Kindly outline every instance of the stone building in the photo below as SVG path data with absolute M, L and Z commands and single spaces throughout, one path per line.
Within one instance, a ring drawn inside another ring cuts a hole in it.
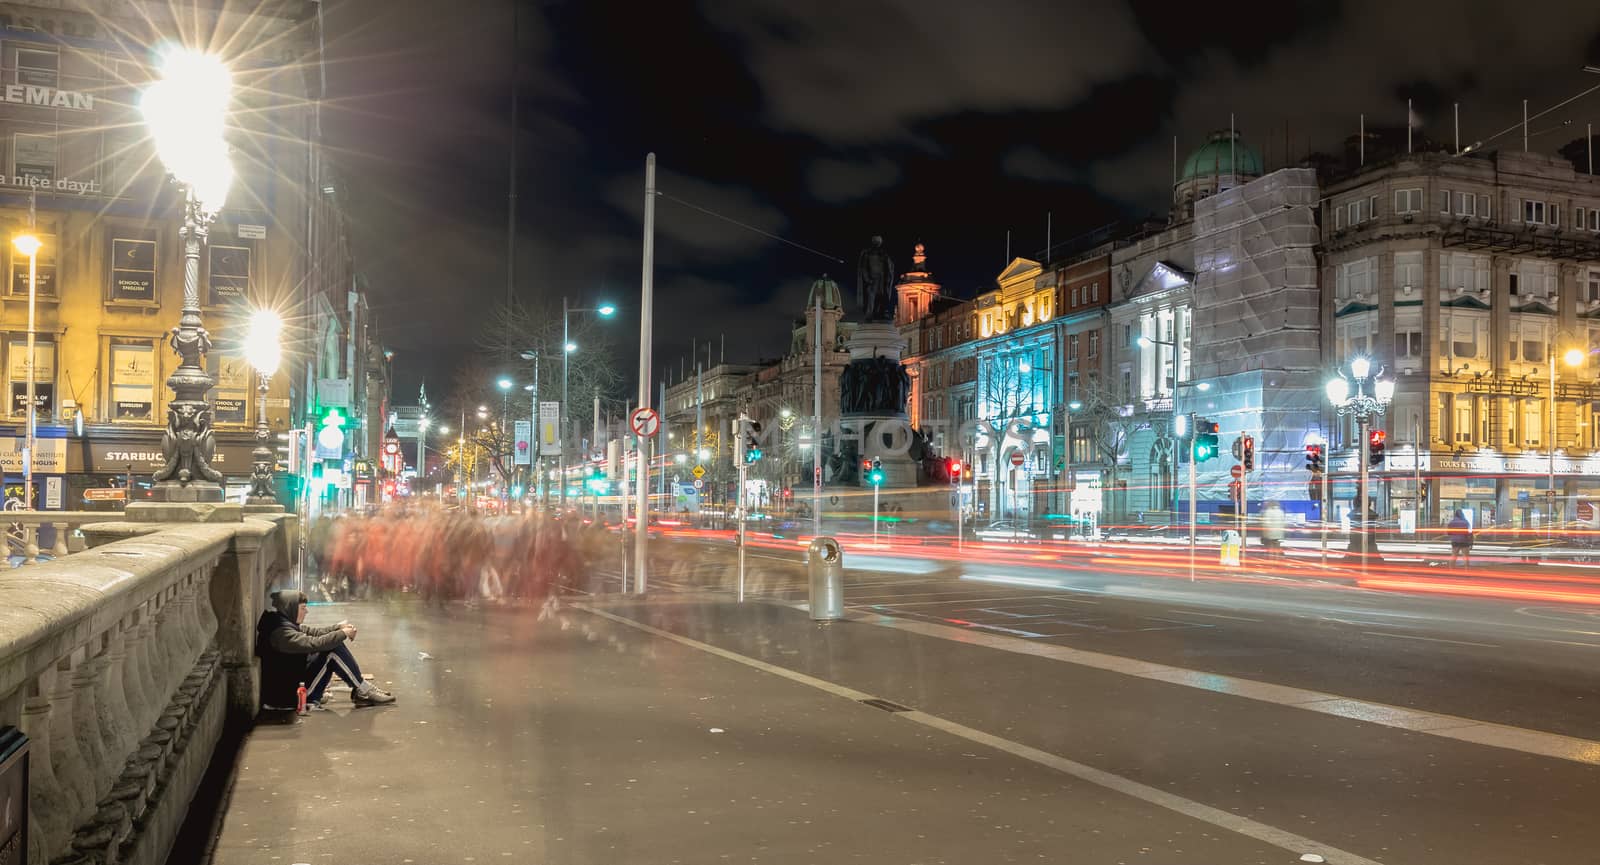
M 1600 181 L 1559 158 L 1507 150 L 1461 157 L 1438 153 L 1402 155 L 1326 183 L 1321 216 L 1324 360 L 1328 370 L 1356 355 L 1369 355 L 1398 382 L 1394 404 L 1375 426 L 1387 432 L 1387 457 L 1369 494 L 1386 517 L 1417 507 L 1416 477 L 1422 478 L 1422 522 L 1436 525 L 1456 508 L 1468 509 L 1476 523 L 1529 526 L 1551 519 L 1574 520 L 1577 501 L 1600 497 L 1600 396 L 1593 353 L 1600 345 Z M 1334 496 L 1345 503 L 1353 500 L 1356 444 L 1350 422 L 1333 426 L 1331 470 L 1338 473 Z M 1582 362 L 1573 368 L 1564 359 L 1572 349 Z
M 179 194 L 166 180 L 136 106 L 139 92 L 156 74 L 149 51 L 177 33 L 221 29 L 233 34 L 221 43 L 252 47 L 230 61 L 235 81 L 230 143 L 235 179 L 200 259 L 200 295 L 205 324 L 216 343 L 206 360 L 217 385 L 210 391 L 218 446 L 214 465 L 226 475 L 229 499 L 241 496 L 250 473 L 256 378 L 242 356 L 243 324 L 252 306 L 274 307 L 286 318 L 284 362 L 271 384 L 266 421 L 277 434 L 301 424 L 319 381 L 340 378 L 345 386 L 332 388 L 361 427 L 370 360 L 367 307 L 346 246 L 335 186 L 322 166 L 320 142 L 282 133 L 312 129 L 317 77 L 313 4 L 261 3 L 248 18 L 204 4 L 10 2 L 0 4 L 0 217 L 6 236 L 7 279 L 0 293 L 0 360 L 7 374 L 9 428 L 0 437 L 0 457 L 10 490 L 19 476 L 26 370 L 35 372 L 40 440 L 34 458 L 41 507 L 75 509 L 114 501 L 130 478 L 139 486 L 161 462 L 160 438 L 171 393 L 164 382 L 179 360 L 165 342 L 182 306 L 183 268 Z M 42 239 L 37 278 L 37 349 L 27 358 L 28 261 L 8 241 L 30 229 Z M 351 434 L 348 453 L 359 454 L 371 437 Z

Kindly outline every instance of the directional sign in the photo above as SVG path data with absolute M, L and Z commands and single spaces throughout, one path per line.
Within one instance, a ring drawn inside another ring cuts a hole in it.
M 701 465 L 695 465 L 691 471 L 697 481 L 703 478 L 706 473 L 706 469 Z
M 1025 456 L 1021 450 L 1015 451 L 1010 455 L 1010 462 L 1012 466 L 1017 467 L 1022 466 L 1025 460 Z
M 1236 464 L 1231 467 L 1230 472 L 1231 476 L 1235 479 L 1241 478 L 1243 474 L 1243 469 L 1241 465 Z
M 642 407 L 634 410 L 630 415 L 629 422 L 631 428 L 636 435 L 644 437 L 653 437 L 658 433 L 660 426 L 660 418 L 656 411 L 647 407 Z

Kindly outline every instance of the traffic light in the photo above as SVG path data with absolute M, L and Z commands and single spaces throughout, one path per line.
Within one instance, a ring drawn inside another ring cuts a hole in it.
M 1195 433 L 1192 454 L 1193 461 L 1198 463 L 1208 461 L 1216 457 L 1218 453 L 1218 423 L 1202 419 L 1195 422 Z
M 877 457 L 873 457 L 867 475 L 868 482 L 874 486 L 879 486 L 884 482 L 885 476 L 881 466 L 881 459 Z
M 1232 456 L 1237 461 L 1242 461 L 1243 457 L 1243 448 L 1244 436 L 1242 435 L 1234 440 L 1232 447 Z
M 330 407 L 323 410 L 319 418 L 317 437 L 317 443 L 324 452 L 337 451 L 343 447 L 345 440 L 345 435 L 343 429 L 347 421 L 338 407 Z
M 1373 467 L 1381 467 L 1385 458 L 1384 452 L 1386 437 L 1386 432 L 1382 430 L 1371 430 L 1369 434 L 1369 451 L 1368 466 Z
M 1248 472 L 1253 470 L 1255 465 L 1255 457 L 1254 440 L 1252 436 L 1246 435 L 1241 436 L 1242 446 L 1242 465 L 1244 470 Z
M 952 484 L 958 484 L 961 478 L 962 464 L 959 459 L 951 458 L 946 461 L 947 476 Z
M 1323 445 L 1317 444 L 1305 445 L 1305 468 L 1316 476 L 1322 475 L 1325 469 Z
M 763 453 L 757 437 L 762 431 L 762 425 L 758 422 L 746 419 L 743 435 L 745 442 L 744 456 L 746 464 L 754 464 L 762 458 Z

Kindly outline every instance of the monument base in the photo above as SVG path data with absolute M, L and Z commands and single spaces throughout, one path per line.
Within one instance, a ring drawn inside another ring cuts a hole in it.
M 170 482 L 158 482 L 151 490 L 151 496 L 145 501 L 179 503 L 222 503 L 225 499 L 224 490 L 220 485 L 205 481 L 196 481 L 186 485 Z
M 132 522 L 181 523 L 210 523 L 243 522 L 243 506 L 236 503 L 138 501 L 127 504 L 124 513 L 125 520 Z

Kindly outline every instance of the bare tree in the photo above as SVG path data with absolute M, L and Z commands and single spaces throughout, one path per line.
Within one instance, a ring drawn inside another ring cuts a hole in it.
M 1092 452 L 1106 467 L 1106 489 L 1111 490 L 1113 503 L 1123 475 L 1124 460 L 1128 459 L 1127 466 L 1131 475 L 1130 443 L 1138 425 L 1126 404 L 1096 376 L 1076 385 L 1076 394 L 1081 406 L 1074 414 L 1073 429 L 1087 429 Z M 1126 516 L 1113 511 L 1113 518 Z

